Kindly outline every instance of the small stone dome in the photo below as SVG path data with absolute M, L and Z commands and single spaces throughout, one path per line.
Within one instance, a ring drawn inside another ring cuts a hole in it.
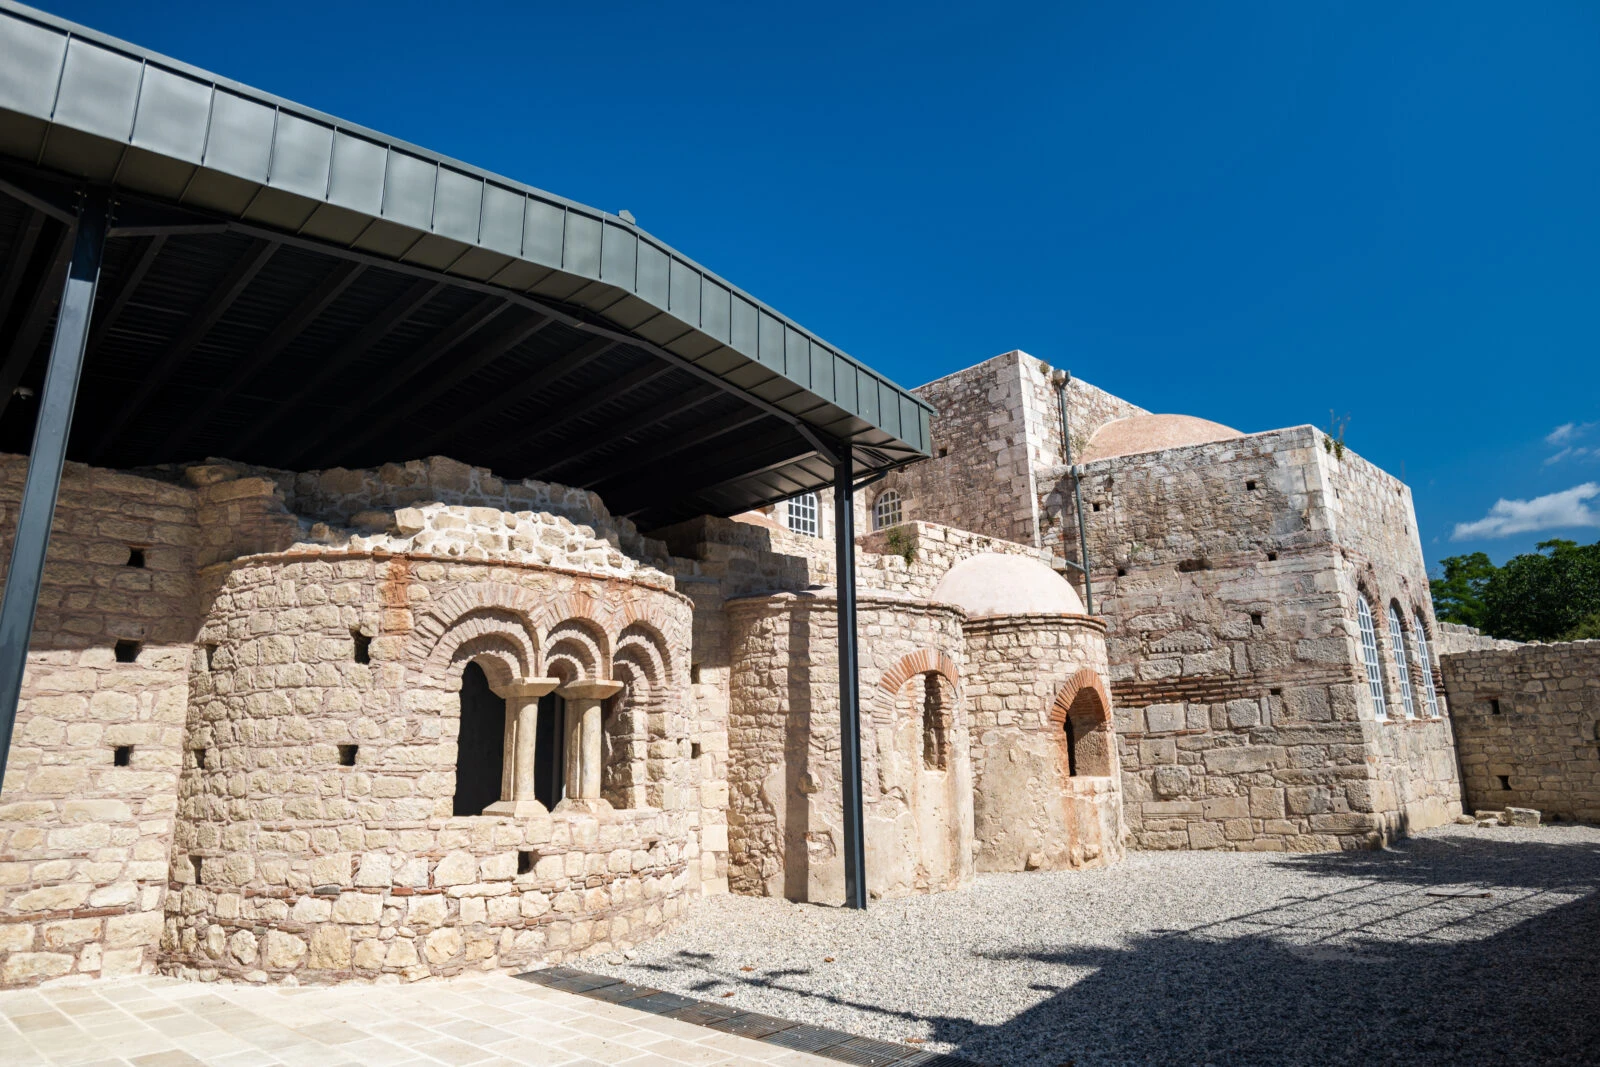
M 935 589 L 931 599 L 960 607 L 972 618 L 1022 614 L 1084 614 L 1084 606 L 1078 594 L 1068 581 L 1039 559 L 1012 554 L 986 553 L 963 559 L 947 573 Z
M 1221 424 L 1193 416 L 1166 414 L 1148 414 L 1117 419 L 1103 425 L 1092 436 L 1079 461 L 1085 463 L 1113 457 L 1239 438 L 1245 436 L 1240 432 Z

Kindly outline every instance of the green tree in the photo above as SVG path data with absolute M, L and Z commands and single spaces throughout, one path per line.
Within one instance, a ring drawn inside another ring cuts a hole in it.
M 1443 577 L 1430 580 L 1430 584 L 1436 615 L 1439 620 L 1482 628 L 1484 621 L 1484 588 L 1498 569 L 1484 552 L 1477 552 L 1467 555 L 1450 557 L 1441 561 Z
M 1482 630 L 1496 637 L 1518 640 L 1561 640 L 1584 624 L 1589 616 L 1600 613 L 1600 542 L 1585 547 L 1567 539 L 1540 542 L 1537 552 L 1516 556 L 1490 575 L 1482 588 Z
M 1571 641 L 1600 639 L 1600 611 L 1591 614 L 1564 635 L 1563 640 Z

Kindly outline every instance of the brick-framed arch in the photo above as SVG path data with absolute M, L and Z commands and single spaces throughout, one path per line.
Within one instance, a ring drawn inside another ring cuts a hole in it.
M 508 667 L 513 667 L 524 677 L 538 676 L 540 635 L 531 617 L 539 608 L 538 598 L 528 590 L 500 583 L 480 583 L 458 588 L 428 606 L 417 621 L 406 643 L 406 661 L 432 681 L 448 684 L 457 651 L 467 645 L 498 648 Z
M 1097 723 L 1108 721 L 1110 717 L 1111 702 L 1110 695 L 1103 681 L 1097 673 L 1088 668 L 1081 668 L 1060 688 L 1052 705 L 1049 718 L 1052 726 L 1063 727 L 1068 717 L 1089 719 Z
M 880 724 L 888 725 L 894 721 L 895 700 L 902 687 L 912 678 L 921 674 L 933 672 L 943 676 L 960 698 L 960 675 L 958 665 L 948 654 L 936 649 L 924 647 L 904 656 L 880 677 L 872 697 L 873 719 Z

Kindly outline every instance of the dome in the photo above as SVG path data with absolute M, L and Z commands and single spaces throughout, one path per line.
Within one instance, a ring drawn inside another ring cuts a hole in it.
M 1083 602 L 1070 583 L 1041 560 L 1025 556 L 995 553 L 985 553 L 962 560 L 946 574 L 934 591 L 932 600 L 959 606 L 972 618 L 1021 614 L 1084 614 Z
M 1078 462 L 1086 463 L 1113 457 L 1239 438 L 1245 436 L 1238 431 L 1218 423 L 1192 416 L 1165 414 L 1148 414 L 1117 419 L 1102 425 L 1093 435 Z

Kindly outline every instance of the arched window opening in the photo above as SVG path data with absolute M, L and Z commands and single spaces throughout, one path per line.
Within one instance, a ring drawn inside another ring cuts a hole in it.
M 1064 728 L 1066 741 L 1069 777 L 1077 777 L 1079 773 L 1077 757 L 1077 737 L 1073 720 L 1070 716 L 1064 720 Z
M 1388 621 L 1391 644 L 1396 665 L 1405 717 L 1410 719 L 1415 717 L 1415 707 L 1411 685 L 1406 642 L 1399 609 L 1395 603 L 1391 602 L 1388 612 Z
M 902 518 L 901 496 L 896 489 L 890 488 L 882 491 L 876 498 L 873 508 L 873 529 L 879 530 L 899 524 Z
M 473 661 L 464 667 L 460 695 L 460 721 L 453 814 L 457 816 L 479 815 L 490 805 L 501 799 L 503 787 L 504 748 L 507 729 L 505 700 L 495 694 L 482 667 Z
M 935 672 L 929 672 L 922 675 L 922 728 L 924 768 L 930 770 L 945 770 L 948 766 L 948 753 L 951 718 L 950 699 L 941 687 L 941 676 Z
M 1373 615 L 1365 596 L 1358 594 L 1357 601 L 1358 620 L 1364 665 L 1369 689 L 1374 705 L 1376 719 L 1383 720 L 1387 718 L 1385 688 L 1378 651 Z
M 534 785 L 535 798 L 548 809 L 553 809 L 565 796 L 563 773 L 565 758 L 564 743 L 565 702 L 553 692 L 539 698 L 535 744 Z
M 1088 686 L 1079 689 L 1062 721 L 1066 768 L 1068 777 L 1109 777 L 1112 773 L 1112 736 L 1107 711 L 1097 690 Z
M 1418 657 L 1418 665 L 1422 678 L 1427 712 L 1430 717 L 1438 717 L 1440 713 L 1434 679 L 1432 661 L 1426 628 L 1421 613 L 1414 613 L 1415 644 Z
M 786 504 L 786 526 L 793 532 L 812 537 L 820 536 L 818 505 L 818 499 L 815 492 L 808 492 L 790 499 Z

